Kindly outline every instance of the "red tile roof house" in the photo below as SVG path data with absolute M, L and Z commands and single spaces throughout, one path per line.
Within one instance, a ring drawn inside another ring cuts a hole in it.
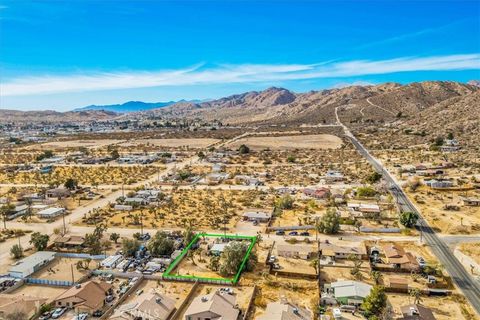
M 413 254 L 409 252 L 405 252 L 404 248 L 398 245 L 390 244 L 382 246 L 386 257 L 386 262 L 396 268 L 406 269 L 404 270 L 418 271 L 420 268 L 418 263 Z
M 312 197 L 316 199 L 327 199 L 331 194 L 330 189 L 323 187 L 319 187 L 321 188 L 305 188 L 303 191 L 303 193 L 307 196 Z

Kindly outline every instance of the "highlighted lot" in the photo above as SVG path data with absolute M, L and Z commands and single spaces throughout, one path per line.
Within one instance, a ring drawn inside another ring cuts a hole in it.
M 179 256 L 172 262 L 167 270 L 163 273 L 163 278 L 168 280 L 187 281 L 197 281 L 205 283 L 232 284 L 236 284 L 239 280 L 241 273 L 245 268 L 252 251 L 258 237 L 254 236 L 230 235 L 218 234 L 198 233 L 192 240 L 183 250 Z M 186 259 L 188 254 L 200 240 L 205 238 L 215 238 L 235 240 L 249 241 L 250 243 L 247 250 L 235 275 L 230 278 L 220 277 L 213 277 L 189 275 L 173 274 L 173 270 L 179 267 L 182 262 Z

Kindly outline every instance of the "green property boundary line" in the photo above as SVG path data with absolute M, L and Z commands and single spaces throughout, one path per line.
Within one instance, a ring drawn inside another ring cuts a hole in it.
M 178 257 L 174 260 L 163 274 L 162 276 L 164 279 L 183 280 L 189 280 L 211 282 L 236 284 L 237 283 L 244 268 L 249 258 L 255 244 L 257 240 L 256 236 L 231 235 L 219 234 L 197 233 L 188 245 L 182 251 Z M 234 277 L 230 278 L 225 278 L 221 277 L 217 278 L 202 277 L 187 275 L 174 275 L 170 274 L 178 265 L 183 259 L 194 244 L 198 242 L 201 237 L 217 237 L 231 239 L 235 239 L 250 240 L 251 242 L 244 257 L 240 266 L 237 272 Z

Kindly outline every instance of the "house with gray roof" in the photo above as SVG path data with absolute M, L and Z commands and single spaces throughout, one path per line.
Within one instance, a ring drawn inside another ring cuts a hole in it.
M 259 320 L 308 320 L 312 319 L 312 315 L 311 311 L 305 308 L 300 307 L 283 299 L 279 301 L 272 302 L 267 305 L 265 313 L 255 319 Z
M 218 290 L 213 293 L 204 296 L 196 297 L 188 307 L 185 313 L 185 320 L 237 320 L 240 311 L 236 306 L 236 299 L 234 295 Z
M 348 305 L 360 305 L 363 301 L 370 293 L 372 286 L 362 282 L 347 280 L 349 281 L 338 281 L 325 286 L 325 291 L 322 295 L 322 303 L 329 304 L 335 304 L 335 302 L 339 304 Z

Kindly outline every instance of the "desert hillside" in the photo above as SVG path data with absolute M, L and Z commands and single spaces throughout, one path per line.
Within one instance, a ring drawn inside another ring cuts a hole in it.
M 308 92 L 304 93 L 295 93 L 283 88 L 272 88 L 259 92 L 254 91 L 201 103 L 183 103 L 175 104 L 166 108 L 156 109 L 142 114 L 153 116 L 200 118 L 208 120 L 219 120 L 224 123 L 233 124 L 320 124 L 335 123 L 335 108 L 341 109 L 342 119 L 349 123 L 382 123 L 401 119 L 405 121 L 434 106 L 441 102 L 454 98 L 465 97 L 480 90 L 477 86 L 453 82 L 432 81 L 402 85 L 395 83 L 389 83 L 373 86 L 353 86 L 342 88 Z

